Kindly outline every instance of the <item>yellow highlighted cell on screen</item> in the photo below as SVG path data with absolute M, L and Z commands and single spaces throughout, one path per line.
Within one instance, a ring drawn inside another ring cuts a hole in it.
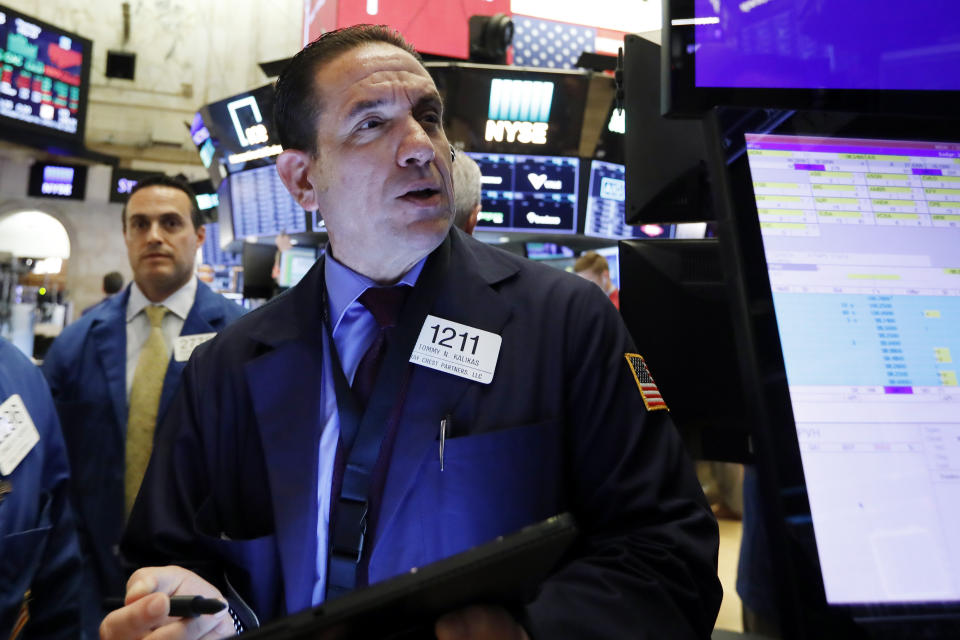
M 838 178 L 853 178 L 853 174 L 850 172 L 843 172 L 821 171 L 810 171 L 808 176 L 815 177 Z
M 941 385 L 946 386 L 958 386 L 958 381 L 957 376 L 955 371 L 949 370 L 951 371 L 938 371 L 941 381 Z
M 792 189 L 799 189 L 800 187 L 799 183 L 779 182 L 754 182 L 753 185 L 757 188 L 769 188 Z
M 761 228 L 770 229 L 784 229 L 801 230 L 806 229 L 807 225 L 800 223 L 769 222 L 761 222 L 760 224 Z
M 873 205 L 878 206 L 916 206 L 916 202 L 912 200 L 898 200 L 876 199 L 871 200 Z
M 894 180 L 907 181 L 911 178 L 908 174 L 885 173 L 867 173 L 865 175 L 866 179 L 881 180 Z
M 924 317 L 929 318 L 933 318 L 937 319 L 941 318 L 941 312 L 938 310 L 924 310 Z
M 929 182 L 960 182 L 960 176 L 922 176 L 922 181 Z
M 960 275 L 960 268 L 946 268 L 948 269 L 944 269 L 944 273 L 950 275 Z
M 907 162 L 912 159 L 908 156 L 889 155 L 869 154 L 840 154 L 840 158 L 851 160 L 875 160 L 891 162 Z
M 848 279 L 861 280 L 900 280 L 901 276 L 898 274 L 864 274 L 852 273 L 847 275 Z
M 928 207 L 935 208 L 950 208 L 960 206 L 960 203 L 955 202 L 941 201 L 928 200 L 926 203 Z
M 821 217 L 844 218 L 859 218 L 863 215 L 861 212 L 851 211 L 818 211 L 817 215 Z
M 803 198 L 798 196 L 763 195 L 754 196 L 758 202 L 803 202 Z
M 934 347 L 934 355 L 937 363 L 952 363 L 952 359 L 950 349 L 947 347 Z
M 947 195 L 960 196 L 960 189 L 948 188 L 939 188 L 925 187 L 923 192 L 927 194 L 938 195 Z
M 811 185 L 812 190 L 819 191 L 827 190 L 830 191 L 855 191 L 856 188 L 855 185 L 829 184 L 821 184 L 817 183 Z
M 790 151 L 772 150 L 768 150 L 750 149 L 747 154 L 751 156 L 770 157 L 792 157 L 794 153 Z
M 870 192 L 877 192 L 900 193 L 911 193 L 912 189 L 909 187 L 878 186 L 877 186 L 870 186 L 869 189 Z
M 856 202 L 855 198 L 826 197 L 825 197 L 817 197 L 814 199 L 816 203 L 827 204 L 843 204 L 848 205 L 852 202 Z
M 915 220 L 919 219 L 918 214 L 902 213 L 876 213 L 876 219 L 890 219 L 911 220 Z

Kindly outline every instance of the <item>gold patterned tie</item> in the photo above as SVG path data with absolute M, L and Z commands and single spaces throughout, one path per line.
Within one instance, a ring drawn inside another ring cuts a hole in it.
M 143 479 L 152 449 L 153 439 L 159 404 L 164 380 L 170 357 L 161 330 L 162 320 L 168 311 L 167 307 L 151 305 L 144 308 L 151 325 L 150 333 L 140 353 L 134 375 L 130 398 L 127 430 L 125 472 L 125 514 L 129 515 Z

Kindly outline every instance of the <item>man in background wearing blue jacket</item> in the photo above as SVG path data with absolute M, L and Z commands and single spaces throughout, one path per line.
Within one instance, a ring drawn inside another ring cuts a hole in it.
M 48 388 L 39 370 L 9 342 L 0 337 L 0 638 L 17 638 L 73 639 L 81 637 L 79 601 L 83 577 L 75 524 L 69 502 L 67 457 L 57 417 Z
M 59 412 L 73 474 L 73 495 L 79 523 L 80 543 L 98 589 L 85 592 L 85 626 L 94 633 L 102 615 L 100 604 L 103 597 L 123 595 L 125 576 L 116 550 L 129 510 L 138 491 L 151 452 L 155 425 L 162 421 L 192 349 L 241 315 L 243 309 L 200 283 L 194 273 L 194 260 L 206 234 L 193 190 L 181 180 L 160 176 L 140 181 L 132 191 L 122 213 L 123 233 L 134 278 L 132 284 L 67 327 L 52 345 L 42 365 Z

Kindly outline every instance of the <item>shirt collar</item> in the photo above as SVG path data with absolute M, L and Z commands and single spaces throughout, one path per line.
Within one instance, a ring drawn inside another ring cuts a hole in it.
M 147 306 L 153 304 L 162 305 L 183 320 L 185 320 L 194 302 L 197 290 L 197 279 L 194 275 L 180 288 L 163 301 L 156 303 L 149 301 L 136 282 L 132 283 L 126 310 L 126 322 L 129 322 Z
M 328 250 L 325 256 L 326 260 L 324 274 L 332 322 L 331 332 L 335 332 L 347 310 L 367 288 L 378 286 L 375 282 L 365 276 L 354 271 L 336 260 Z M 428 256 L 425 256 L 412 267 L 397 283 L 413 287 L 416 282 Z

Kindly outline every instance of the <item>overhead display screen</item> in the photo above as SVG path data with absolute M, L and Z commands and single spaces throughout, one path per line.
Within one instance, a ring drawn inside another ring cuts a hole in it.
M 215 185 L 226 175 L 258 167 L 274 164 L 276 156 L 282 151 L 273 123 L 274 88 L 271 83 L 254 90 L 206 105 L 195 115 L 190 127 L 191 137 L 200 154 L 201 161 L 208 170 Z
M 479 165 L 481 172 L 481 211 L 478 215 L 477 229 L 490 230 L 560 233 L 575 233 L 577 229 L 577 212 L 579 172 L 579 159 L 567 157 L 533 156 L 502 154 L 468 153 Z
M 746 134 L 747 154 L 827 602 L 838 604 L 960 602 L 960 512 L 960 399 L 957 364 L 960 352 L 960 143 Z
M 70 165 L 35 162 L 31 167 L 28 188 L 28 196 L 36 197 L 83 200 L 85 196 L 87 173 L 87 167 L 80 165 Z
M 591 160 L 590 178 L 583 233 L 587 236 L 616 239 L 636 238 L 673 237 L 675 232 L 675 225 L 666 225 L 650 224 L 634 226 L 625 224 L 625 192 L 626 186 L 624 165 L 601 161 Z
M 278 234 L 282 232 L 295 233 L 307 231 L 306 215 L 304 211 L 288 192 L 280 179 L 274 166 L 267 166 L 230 175 L 228 179 L 230 195 L 230 205 L 233 222 L 233 236 L 239 238 Z
M 125 203 L 128 199 L 133 188 L 142 180 L 151 177 L 164 175 L 160 172 L 141 171 L 130 169 L 120 168 L 114 167 L 112 170 L 110 191 L 108 199 L 110 202 L 121 203 Z
M 911 4 L 908 12 L 900 0 L 872 0 L 868 2 L 845 0 L 825 2 L 751 0 L 738 3 L 720 3 L 713 0 L 695 0 L 696 86 L 741 88 L 896 90 L 960 90 L 960 74 L 956 70 L 960 64 L 960 4 L 953 0 L 932 0 Z
M 427 67 L 433 76 L 444 100 L 444 128 L 451 143 L 474 152 L 556 155 L 578 155 L 590 76 L 584 72 L 550 71 L 459 63 L 454 64 L 428 63 Z
M 0 5 L 0 124 L 5 118 L 16 122 L 17 126 L 82 141 L 86 105 L 91 48 L 91 41 Z M 9 125 L 3 123 L 0 130 Z

